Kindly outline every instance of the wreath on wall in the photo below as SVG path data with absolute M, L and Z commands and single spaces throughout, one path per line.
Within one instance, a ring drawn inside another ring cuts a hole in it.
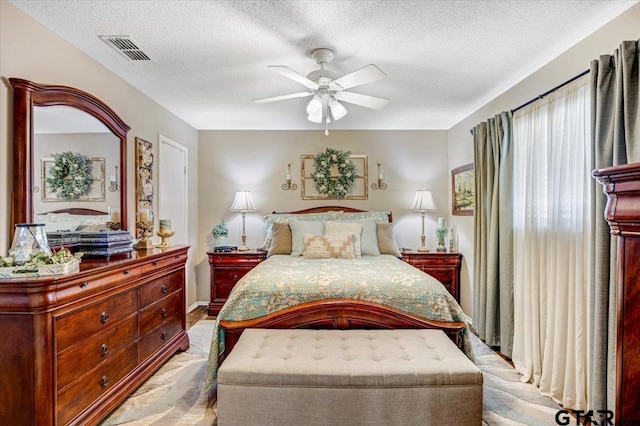
M 330 199 L 342 199 L 352 188 L 357 176 L 357 168 L 348 158 L 351 153 L 333 149 L 328 147 L 325 151 L 318 154 L 314 157 L 314 169 L 312 175 L 316 190 L 321 194 L 327 195 Z M 331 177 L 331 167 L 337 166 L 339 176 L 335 177 Z
M 50 185 L 52 191 L 60 198 L 67 200 L 72 200 L 77 199 L 89 189 L 93 180 L 90 171 L 90 162 L 89 158 L 80 154 L 76 155 L 69 151 L 53 155 L 55 161 L 49 172 L 46 182 Z

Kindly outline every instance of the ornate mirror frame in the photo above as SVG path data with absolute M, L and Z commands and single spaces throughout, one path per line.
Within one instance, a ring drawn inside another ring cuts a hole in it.
M 128 222 L 127 207 L 127 184 L 126 180 L 127 134 L 131 128 L 107 105 L 93 95 L 72 87 L 53 85 L 43 85 L 19 78 L 9 78 L 10 83 L 13 88 L 13 95 L 14 169 L 13 203 L 12 210 L 12 228 L 17 223 L 32 223 L 34 219 L 33 192 L 34 182 L 34 139 L 33 106 L 65 106 L 82 110 L 100 121 L 119 139 L 120 155 L 119 179 L 120 185 L 120 201 L 121 229 L 126 230 Z

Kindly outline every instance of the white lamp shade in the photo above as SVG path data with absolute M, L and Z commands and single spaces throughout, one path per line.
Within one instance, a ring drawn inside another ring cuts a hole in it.
M 416 193 L 410 209 L 414 211 L 428 211 L 437 210 L 432 194 L 430 190 L 420 189 Z
M 252 199 L 250 191 L 246 190 L 238 190 L 236 193 L 235 198 L 231 207 L 229 211 L 238 211 L 243 212 L 254 211 L 255 209 Z

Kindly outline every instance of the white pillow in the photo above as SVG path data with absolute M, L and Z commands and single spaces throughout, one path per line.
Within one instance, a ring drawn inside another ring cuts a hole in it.
M 292 247 L 291 256 L 301 256 L 303 251 L 304 243 L 304 234 L 320 235 L 324 234 L 324 221 L 305 221 L 293 219 L 289 219 L 289 225 L 291 229 L 292 239 Z
M 337 222 L 329 221 L 325 223 L 325 235 L 347 235 L 351 234 L 355 236 L 354 248 L 355 256 L 360 258 L 362 254 L 361 244 L 362 228 L 363 230 L 362 224 L 353 222 Z
M 358 223 L 362 225 L 361 250 L 362 255 L 367 255 L 378 256 L 381 254 L 378 246 L 377 225 L 378 222 L 376 218 L 372 217 L 370 218 L 366 218 L 350 220 L 342 220 L 339 222 L 348 223 Z

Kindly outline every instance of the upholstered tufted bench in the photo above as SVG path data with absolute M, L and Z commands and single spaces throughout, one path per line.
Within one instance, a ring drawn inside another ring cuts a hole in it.
M 441 330 L 302 330 L 246 329 L 218 371 L 218 426 L 242 425 L 480 425 L 482 421 L 482 373 Z

